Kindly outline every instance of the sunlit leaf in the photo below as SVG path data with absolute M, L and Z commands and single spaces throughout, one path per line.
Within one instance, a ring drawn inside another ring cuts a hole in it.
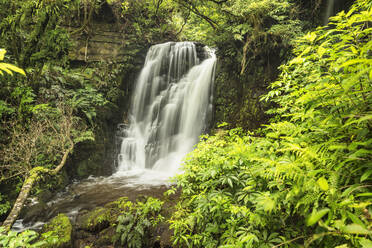
M 320 178 L 319 178 L 317 182 L 319 186 L 321 189 L 321 190 L 326 191 L 330 188 L 329 187 L 327 180 L 323 177 L 322 177 Z
M 324 208 L 324 209 L 317 211 L 312 212 L 310 216 L 308 218 L 306 222 L 307 226 L 311 226 L 318 222 L 321 218 L 327 214 L 330 210 L 329 208 Z
M 353 224 L 347 225 L 342 228 L 341 230 L 344 232 L 352 234 L 358 234 L 367 235 L 372 234 L 372 232 L 360 225 L 355 223 Z

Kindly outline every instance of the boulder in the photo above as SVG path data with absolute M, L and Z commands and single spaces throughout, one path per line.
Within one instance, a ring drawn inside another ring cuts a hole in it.
M 40 240 L 43 241 L 47 241 L 43 248 L 71 248 L 72 246 L 72 226 L 70 221 L 68 217 L 64 214 L 60 214 L 55 217 L 48 223 L 44 225 L 41 236 Z

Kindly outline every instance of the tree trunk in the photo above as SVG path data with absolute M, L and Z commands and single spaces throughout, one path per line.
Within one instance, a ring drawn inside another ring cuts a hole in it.
M 64 152 L 62 159 L 59 165 L 53 170 L 49 170 L 41 167 L 36 167 L 30 170 L 30 175 L 24 182 L 20 192 L 12 209 L 10 213 L 4 222 L 2 226 L 4 227 L 6 232 L 9 231 L 17 219 L 23 207 L 25 202 L 29 195 L 34 184 L 38 182 L 41 178 L 42 174 L 46 174 L 55 175 L 62 169 L 66 162 L 69 154 L 73 149 L 74 145 L 71 139 L 69 139 L 70 143 L 70 147 Z
M 5 229 L 5 231 L 9 231 L 18 217 L 20 212 L 23 207 L 25 202 L 28 197 L 31 190 L 34 184 L 38 177 L 33 175 L 33 176 L 28 177 L 22 187 L 19 195 L 17 198 L 15 203 L 10 213 L 6 219 L 3 224 L 3 226 Z

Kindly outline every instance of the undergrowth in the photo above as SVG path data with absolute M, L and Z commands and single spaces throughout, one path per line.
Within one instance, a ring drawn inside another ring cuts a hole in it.
M 160 213 L 162 208 L 163 202 L 156 198 L 148 197 L 146 201 L 144 202 L 139 201 L 135 204 L 127 200 L 122 207 L 128 210 L 125 213 L 119 216 L 117 220 L 118 222 L 116 229 L 116 235 L 114 238 L 116 244 L 124 245 L 125 247 L 132 248 L 151 247 L 150 244 L 152 240 L 150 240 L 151 235 L 150 230 L 158 225 L 164 218 Z
M 295 58 L 281 67 L 281 77 L 270 86 L 271 90 L 262 100 L 272 101 L 278 106 L 269 112 L 275 115 L 271 123 L 255 133 L 245 133 L 240 130 L 221 131 L 210 137 L 206 136 L 185 162 L 184 174 L 177 176 L 177 185 L 182 188 L 182 199 L 170 222 L 174 233 L 174 243 L 182 247 L 336 247 L 372 247 L 372 209 L 371 205 L 372 171 L 371 161 L 372 153 L 371 124 L 372 88 L 371 54 L 372 44 L 370 24 L 372 20 L 371 1 L 361 0 L 356 2 L 348 13 L 342 12 L 332 18 L 329 24 L 297 40 L 294 52 Z

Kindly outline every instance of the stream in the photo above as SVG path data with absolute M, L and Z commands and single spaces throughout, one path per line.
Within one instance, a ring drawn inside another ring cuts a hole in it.
M 85 210 L 93 210 L 95 207 L 102 206 L 121 197 L 128 197 L 129 200 L 134 201 L 140 196 L 161 197 L 163 194 L 172 184 L 169 179 L 170 175 L 151 170 L 133 170 L 128 173 L 118 172 L 109 177 L 90 177 L 80 181 L 76 181 L 66 187 L 64 191 L 57 194 L 42 208 L 36 212 L 34 216 L 26 214 L 26 219 L 18 219 L 13 226 L 12 230 L 19 232 L 29 229 L 36 230 L 40 230 L 45 223 L 60 213 L 66 214 L 70 219 L 74 223 L 79 212 Z M 34 199 L 30 199 L 30 203 L 26 208 L 31 209 L 40 203 Z

